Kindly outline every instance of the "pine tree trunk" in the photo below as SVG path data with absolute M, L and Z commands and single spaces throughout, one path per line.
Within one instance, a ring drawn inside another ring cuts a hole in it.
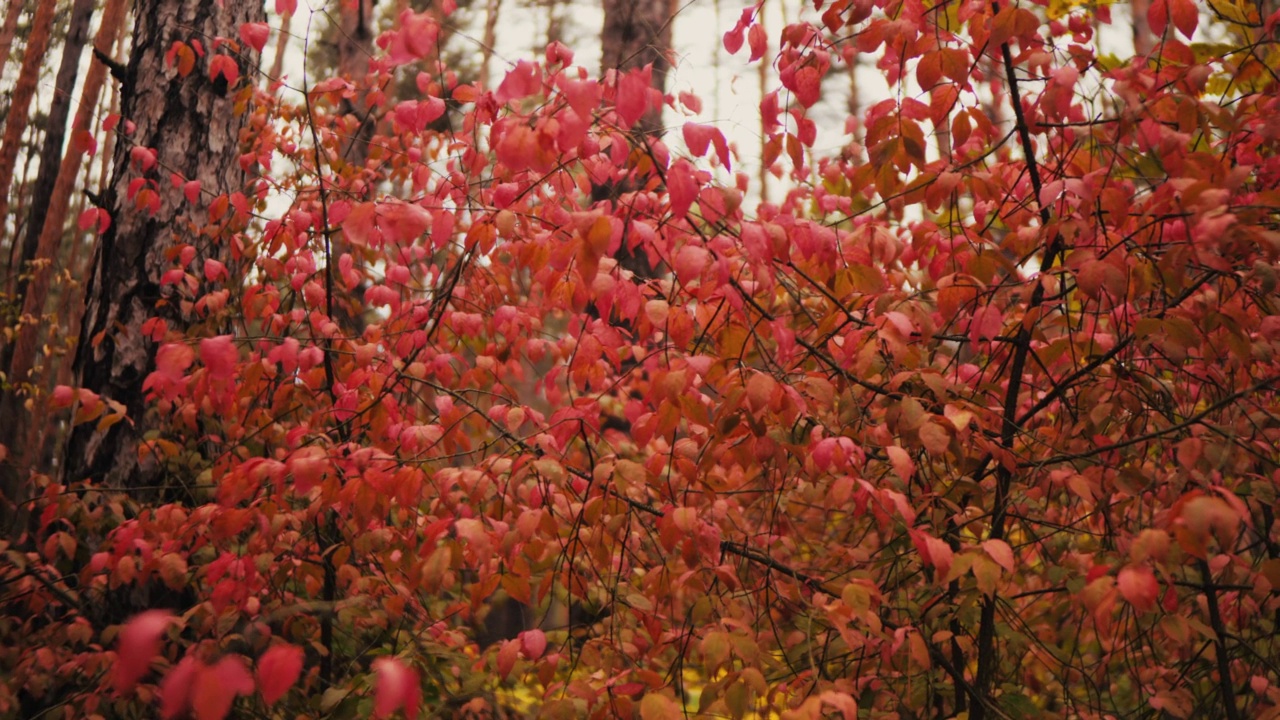
M 353 116 L 357 123 L 344 152 L 344 158 L 347 163 L 357 168 L 363 168 L 368 158 L 370 141 L 372 137 L 373 126 L 367 117 L 368 109 L 363 97 L 366 90 L 363 83 L 368 74 L 369 61 L 373 54 L 373 0 L 344 0 L 340 5 L 339 14 L 340 24 L 337 37 L 338 59 L 338 73 L 360 89 L 354 101 L 344 100 L 344 111 Z
M 0 459 L 0 531 L 18 537 L 25 526 L 27 490 L 26 479 L 30 463 L 29 448 L 19 443 L 32 419 L 23 405 L 27 397 L 21 392 L 35 363 L 39 327 L 52 272 L 49 262 L 36 269 L 33 281 L 24 298 L 23 317 L 33 319 L 23 323 L 13 344 L 7 371 L 10 383 L 7 391 L 0 394 L 0 416 L 7 420 L 0 424 L 0 445 L 7 449 Z M 35 258 L 50 261 L 57 255 L 70 196 L 76 182 L 84 151 L 73 143 L 62 157 L 46 211 L 43 215 L 42 229 Z M 91 131 L 94 113 L 106 74 L 106 67 L 97 61 L 91 65 L 85 80 L 72 131 Z M 95 41 L 99 46 L 112 47 L 125 15 L 124 0 L 108 0 Z
M 0 77 L 2 77 L 11 53 L 13 40 L 16 34 L 17 26 L 25 5 L 25 0 L 10 0 L 3 24 L 0 28 Z
M 22 269 L 34 259 L 60 166 L 73 94 L 94 8 L 94 0 L 74 0 L 59 68 L 55 83 L 55 91 L 47 119 L 37 178 L 31 192 L 28 221 L 23 229 L 21 251 L 16 267 Z M 15 297 L 24 297 L 27 281 L 19 278 Z
M 50 40 L 50 28 L 58 0 L 40 0 L 23 53 L 23 63 L 13 91 L 3 137 L 0 143 L 0 239 L 6 234 L 9 205 L 8 199 L 23 134 L 27 127 L 30 105 L 38 86 L 40 71 Z
M 191 38 L 236 37 L 240 24 L 264 20 L 261 0 L 137 0 L 133 38 L 121 94 L 121 115 L 137 124 L 132 136 L 116 138 L 113 175 L 104 199 L 113 219 L 95 254 L 75 366 L 78 386 L 125 405 L 131 422 L 121 422 L 100 433 L 91 423 L 76 428 L 67 445 L 64 477 L 68 482 L 87 478 L 118 487 L 142 487 L 156 484 L 159 470 L 139 461 L 137 443 L 148 428 L 142 384 L 154 365 L 155 345 L 143 337 L 142 324 L 157 315 L 179 332 L 186 325 L 172 287 L 161 287 L 161 275 L 171 266 L 164 253 L 176 237 L 189 240 L 188 222 L 200 228 L 209 222 L 205 208 L 189 205 L 168 180 L 170 172 L 201 183 L 205 198 L 244 190 L 247 178 L 237 162 L 247 113 L 241 105 L 251 93 L 258 60 L 256 53 L 246 52 L 237 57 L 242 77 L 232 89 L 214 84 L 204 66 L 182 79 L 163 59 L 172 42 Z M 158 164 L 148 172 L 157 182 L 161 205 L 154 215 L 134 208 L 126 190 L 140 172 L 129 160 L 133 146 L 152 147 L 158 154 Z M 228 236 L 199 243 L 203 256 L 227 254 Z
M 669 55 L 672 43 L 672 21 L 675 4 L 673 0 L 604 0 L 604 21 L 601 35 L 602 49 L 602 72 L 614 69 L 621 71 L 653 65 L 652 86 L 665 94 L 666 76 L 670 67 Z M 646 114 L 637 125 L 637 130 L 647 135 L 661 131 L 661 109 L 656 109 Z
M 666 77 L 670 67 L 670 54 L 672 42 L 672 21 L 677 0 L 604 0 L 604 20 L 601 34 L 602 52 L 602 74 L 612 70 L 622 72 L 652 64 L 651 85 L 661 93 L 666 92 Z M 655 271 L 643 249 L 638 248 L 633 252 L 623 245 L 615 257 L 619 264 L 639 278 L 655 278 Z M 662 134 L 662 110 L 661 105 L 645 113 L 632 130 L 638 142 Z M 595 197 L 617 197 L 630 189 L 624 184 L 620 187 L 596 188 Z
M 486 11 L 486 17 L 481 44 L 482 48 L 481 77 L 482 87 L 490 88 L 491 63 L 496 43 L 496 33 L 501 7 L 502 0 L 487 0 Z

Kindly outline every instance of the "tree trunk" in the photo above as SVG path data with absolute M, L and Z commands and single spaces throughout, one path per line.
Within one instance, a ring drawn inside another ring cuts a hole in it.
M 55 86 L 55 92 L 50 106 L 40 158 L 39 170 L 31 195 L 27 225 L 23 228 L 20 256 L 15 267 L 21 270 L 34 259 L 63 155 L 62 150 L 66 134 L 72 94 L 75 88 L 82 54 L 88 38 L 88 32 L 94 9 L 94 0 L 74 0 Z M 27 282 L 19 278 L 15 297 L 24 297 Z M 7 352 L 4 365 L 8 366 Z
M 496 31 L 499 18 L 502 0 L 487 0 L 486 11 L 486 17 L 482 40 L 481 83 L 483 88 L 490 88 L 491 71 L 490 67 L 496 43 Z
M 1130 6 L 1132 15 L 1132 35 L 1135 55 L 1145 56 L 1151 52 L 1155 45 L 1156 39 L 1153 34 L 1148 20 L 1148 14 L 1150 6 L 1150 0 L 1133 0 Z
M 601 34 L 602 50 L 602 72 L 614 69 L 621 71 L 653 65 L 652 86 L 661 92 L 665 93 L 672 41 L 672 20 L 675 8 L 675 0 L 605 0 L 603 29 Z M 655 134 L 661 131 L 661 108 L 648 112 L 637 125 L 637 130 L 646 134 Z
M 125 405 L 129 418 L 100 433 L 92 423 L 77 427 L 70 437 L 65 456 L 65 480 L 75 481 L 87 478 L 118 487 L 141 487 L 155 484 L 159 470 L 139 462 L 137 443 L 148 428 L 142 383 L 154 366 L 154 347 L 142 334 L 142 323 L 158 315 L 179 331 L 186 325 L 172 287 L 161 287 L 161 275 L 172 266 L 164 254 L 175 237 L 190 238 L 189 223 L 201 228 L 210 223 L 206 209 L 187 204 L 180 189 L 168 182 L 170 172 L 200 182 L 205 198 L 242 190 L 247 180 L 237 161 L 246 112 L 234 106 L 250 94 L 259 57 L 247 51 L 236 58 L 242 69 L 237 86 L 225 89 L 211 81 L 206 68 L 199 68 L 183 79 L 163 59 L 172 42 L 192 38 L 235 37 L 240 24 L 264 20 L 261 0 L 137 0 L 133 40 L 121 92 L 121 115 L 137 124 L 131 137 L 117 137 L 113 176 L 103 199 L 114 220 L 96 250 L 75 366 L 78 386 Z M 153 214 L 134 208 L 127 187 L 141 172 L 129 159 L 133 146 L 154 148 L 159 162 L 146 174 L 157 182 L 159 209 Z M 228 238 L 219 235 L 199 249 L 207 256 L 227 253 Z
M 23 320 L 12 348 L 11 361 L 7 366 L 9 390 L 0 394 L 0 416 L 7 419 L 0 427 L 0 445 L 8 449 L 0 460 L 0 529 L 16 537 L 22 533 L 25 523 L 26 480 L 30 449 L 19 444 L 31 419 L 24 407 L 22 388 L 34 366 L 40 322 L 52 272 L 51 262 L 46 262 L 37 268 L 23 303 Z M 56 256 L 70 196 L 85 152 L 73 143 L 62 157 L 43 220 L 43 226 L 35 258 L 50 261 Z M 88 70 L 72 131 L 91 131 L 95 110 L 107 70 L 100 62 L 94 62 Z M 124 0 L 108 0 L 95 41 L 99 46 L 112 47 L 125 15 Z
M 288 47 L 295 13 L 287 12 L 281 20 L 281 28 L 278 34 L 275 55 L 270 72 L 265 82 L 268 86 L 273 82 L 280 80 L 283 74 L 283 66 L 285 53 Z
M 0 77 L 2 77 L 12 50 L 12 43 L 16 33 L 18 21 L 22 14 L 25 4 L 25 0 L 10 0 L 3 24 L 0 28 Z
M 604 0 L 604 23 L 601 32 L 602 54 L 602 74 L 612 70 L 622 72 L 652 64 L 651 86 L 665 95 L 672 40 L 672 21 L 677 0 Z M 631 271 L 638 278 L 652 278 L 657 275 L 643 249 L 630 250 L 624 244 L 615 257 L 621 267 Z M 662 133 L 662 106 L 648 110 L 631 131 L 639 144 Z M 596 199 L 609 198 L 616 203 L 619 196 L 633 189 L 625 182 L 617 186 L 596 187 L 592 194 Z
M 355 117 L 354 131 L 344 152 L 346 162 L 358 169 L 363 169 L 369 155 L 369 143 L 372 138 L 373 127 L 364 98 L 365 91 L 364 81 L 368 74 L 369 61 L 373 54 L 373 0 L 344 0 L 339 7 L 339 24 L 337 37 L 338 59 L 338 74 L 345 78 L 358 88 L 355 101 L 344 100 L 344 111 Z
M 51 24 L 58 0 L 40 0 L 23 53 L 23 61 L 17 82 L 12 93 L 3 138 L 0 142 L 0 239 L 6 234 L 9 205 L 8 200 L 18 153 L 23 134 L 27 127 L 30 105 L 38 85 L 40 70 L 49 44 Z

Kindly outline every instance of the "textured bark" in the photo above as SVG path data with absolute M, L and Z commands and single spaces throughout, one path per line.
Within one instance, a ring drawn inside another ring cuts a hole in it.
M 247 180 L 238 163 L 241 132 L 246 123 L 245 111 L 235 107 L 238 94 L 250 92 L 258 60 L 255 53 L 240 54 L 241 80 L 230 90 L 211 81 L 204 65 L 183 79 L 163 61 L 172 41 L 192 38 L 235 37 L 241 23 L 263 21 L 262 0 L 137 0 L 131 53 L 121 93 L 121 114 L 137 124 L 130 138 L 118 138 L 112 178 L 104 198 L 114 220 L 96 250 L 76 360 L 77 385 L 124 404 L 131 422 L 119 422 L 103 433 L 89 423 L 74 430 L 66 449 L 65 480 L 89 478 L 118 487 L 154 486 L 159 470 L 139 461 L 136 442 L 149 429 L 141 383 L 153 368 L 155 347 L 140 332 L 145 320 L 159 315 L 168 321 L 171 328 L 181 330 L 184 324 L 172 286 L 161 288 L 161 276 L 170 266 L 163 253 L 175 242 L 192 242 L 204 257 L 226 255 L 226 239 L 191 236 L 188 228 L 207 224 L 206 210 L 186 204 L 181 190 L 168 182 L 170 172 L 200 181 L 206 198 L 242 190 Z M 134 208 L 126 189 L 140 172 L 129 160 L 133 145 L 154 148 L 159 162 L 148 174 L 157 182 L 161 208 L 153 215 Z
M 0 29 L 0 77 L 2 77 L 12 50 L 12 43 L 16 34 L 17 26 L 25 5 L 25 0 L 10 0 L 6 12 L 4 22 Z
M 23 63 L 13 91 L 3 137 L 0 141 L 0 219 L 8 218 L 9 204 L 8 199 L 22 137 L 27 127 L 30 105 L 37 88 L 41 66 L 49 44 L 51 24 L 58 0 L 40 0 L 23 53 Z M 7 222 L 0 222 L 0 239 L 6 234 Z
M 601 36 L 602 48 L 602 72 L 612 69 L 624 71 L 653 63 L 652 86 L 665 93 L 667 74 L 670 68 L 670 54 L 672 42 L 672 20 L 675 9 L 675 0 L 603 0 L 604 20 Z M 648 112 L 637 126 L 637 130 L 650 135 L 661 130 L 661 110 Z

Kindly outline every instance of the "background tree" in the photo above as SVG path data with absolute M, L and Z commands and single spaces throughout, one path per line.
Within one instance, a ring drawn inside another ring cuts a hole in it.
M 128 136 L 117 135 L 112 178 L 102 202 L 111 219 L 95 256 L 76 361 L 76 382 L 133 420 L 104 427 L 80 426 L 67 443 L 65 474 L 70 481 L 91 478 L 112 487 L 144 487 L 162 480 L 163 472 L 138 454 L 138 443 L 147 429 L 143 383 L 154 362 L 154 341 L 199 321 L 199 310 L 190 305 L 199 276 L 216 277 L 220 266 L 234 265 L 236 237 L 247 221 L 247 198 L 253 196 L 239 151 L 253 94 L 252 85 L 241 78 L 256 70 L 260 48 L 221 39 L 238 38 L 242 26 L 263 21 L 261 2 L 234 0 L 217 5 L 190 0 L 145 0 L 134 5 L 135 23 L 129 58 L 122 70 L 121 116 L 130 126 Z M 171 270 L 174 240 L 187 250 L 183 265 L 191 271 L 175 283 L 163 277 Z

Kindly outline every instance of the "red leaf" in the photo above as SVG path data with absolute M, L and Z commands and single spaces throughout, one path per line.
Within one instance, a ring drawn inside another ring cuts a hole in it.
M 536 629 L 525 631 L 520 634 L 521 648 L 525 656 L 532 661 L 541 658 L 547 647 L 547 639 L 545 634 L 542 630 Z
M 264 48 L 270 36 L 270 27 L 264 22 L 256 23 L 245 23 L 240 26 L 239 31 L 240 40 L 260 53 Z
M 181 379 L 185 374 L 187 369 L 194 363 L 195 353 L 192 348 L 184 343 L 167 343 L 157 351 L 156 362 L 156 372 L 173 379 Z
M 237 63 L 230 55 L 220 54 L 215 56 L 210 60 L 209 71 L 210 80 L 216 81 L 221 75 L 229 85 L 234 85 L 239 77 L 239 69 Z
M 1122 596 L 1140 612 L 1147 612 L 1155 607 L 1159 595 L 1158 582 L 1153 572 L 1148 566 L 1134 566 L 1130 565 L 1120 571 L 1117 584 Z
M 76 393 L 74 389 L 65 385 L 58 385 L 53 391 L 50 396 L 50 401 L 52 409 L 64 409 L 70 407 L 74 402 L 76 398 Z
M 402 708 L 407 720 L 416 720 L 421 699 L 421 689 L 416 672 L 397 658 L 383 657 L 373 661 L 372 666 L 377 675 L 374 693 L 374 718 L 383 718 Z
M 620 119 L 625 128 L 629 128 L 639 121 L 649 108 L 649 91 L 651 87 L 652 65 L 647 65 L 642 69 L 635 69 L 621 76 L 618 81 L 616 107 Z
M 1162 36 L 1167 26 L 1168 18 L 1168 0 L 1152 0 L 1147 11 L 1147 20 L 1152 33 L 1157 36 Z
M 495 98 L 499 103 L 504 104 L 530 96 L 539 91 L 541 87 L 537 65 L 524 59 L 517 63 L 515 68 L 508 72 L 495 93 Z
M 702 109 L 702 103 L 699 97 L 689 92 L 681 91 L 678 96 L 680 103 L 692 113 L 697 114 L 701 113 Z
M 139 614 L 127 621 L 120 631 L 117 650 L 117 661 L 114 672 L 113 685 L 117 693 L 125 693 L 132 689 L 149 670 L 151 660 L 160 652 L 162 636 L 171 621 L 171 613 L 165 610 L 150 610 Z
M 505 681 L 510 674 L 519 658 L 520 644 L 517 640 L 506 640 L 499 649 L 496 660 L 496 668 L 500 679 Z
M 821 74 L 816 67 L 810 65 L 796 70 L 792 88 L 796 98 L 803 106 L 808 107 L 813 106 L 821 97 Z
M 269 706 L 273 704 L 286 694 L 291 687 L 297 682 L 304 664 L 304 650 L 293 645 L 279 644 L 268 649 L 258 660 L 257 677 L 257 686 L 265 704 Z
M 143 172 L 147 172 L 157 164 L 157 152 L 153 149 L 139 146 L 135 146 L 130 151 L 130 160 Z
M 684 245 L 676 255 L 673 263 L 677 278 L 680 283 L 687 285 L 699 279 L 710 261 L 710 253 L 706 248 L 696 245 Z
M 361 203 L 351 207 L 348 215 L 340 221 L 346 239 L 351 243 L 362 246 L 368 245 L 375 231 L 375 220 L 377 216 L 377 206 L 373 203 Z
M 687 161 L 682 159 L 675 161 L 667 175 L 668 190 L 672 214 L 677 218 L 683 218 L 688 212 L 697 197 L 699 186 L 694 176 L 694 167 Z
M 99 208 L 90 208 L 82 213 L 78 220 L 78 227 L 82 230 L 88 230 L 92 228 L 96 233 L 100 234 L 106 231 L 110 226 L 110 215 L 106 210 Z
M 754 62 L 762 58 L 768 50 L 768 45 L 766 33 L 763 26 L 758 23 L 752 25 L 748 31 L 747 37 L 751 52 L 749 61 Z
M 198 202 L 201 194 L 201 182 L 198 180 L 192 180 L 184 183 L 183 188 L 184 196 L 190 203 L 194 204 Z
M 201 668 L 197 674 L 191 698 L 193 715 L 196 720 L 224 720 L 230 712 L 235 696 L 252 694 L 254 686 L 253 679 L 240 656 L 225 656 L 213 666 Z
M 1168 0 L 1168 11 L 1175 26 L 1188 39 L 1192 38 L 1198 25 L 1199 15 L 1199 10 L 1194 0 Z
M 297 4 L 297 0 L 275 0 L 275 11 L 278 15 L 285 16 L 291 15 L 296 12 Z
M 569 105 L 579 117 L 590 118 L 593 110 L 599 106 L 601 98 L 601 91 L 599 83 L 594 80 L 562 80 L 558 83 L 560 90 Z
M 726 51 L 731 55 L 736 54 L 742 47 L 744 40 L 744 30 L 740 25 L 724 33 L 723 40 L 723 44 Z
M 197 661 L 194 656 L 187 655 L 166 676 L 160 685 L 159 694 L 161 703 L 160 716 L 163 720 L 169 720 L 189 716 L 192 705 L 193 686 L 198 673 L 205 667 Z
M 917 550 L 925 564 L 934 568 L 936 572 L 936 577 L 940 579 L 946 576 L 951 566 L 954 556 L 953 550 L 946 542 L 927 533 L 922 531 L 911 529 L 909 534 Z
M 398 31 L 385 34 L 378 42 L 387 49 L 389 60 L 395 65 L 401 65 L 430 56 L 434 51 L 439 35 L 439 27 L 429 12 L 416 13 L 409 9 L 404 9 L 399 16 Z
M 206 280 L 211 282 L 229 279 L 229 274 L 227 269 L 224 264 L 217 260 L 210 258 L 203 261 L 203 272 Z
M 729 152 L 727 143 L 722 132 L 717 128 L 690 122 L 685 124 L 682 132 L 686 145 L 694 156 L 701 157 L 706 154 L 710 145 L 714 145 L 721 164 L 727 169 L 731 169 Z
M 972 342 L 976 344 L 983 340 L 989 340 L 999 337 L 1003 327 L 1003 314 L 996 305 L 987 305 L 975 312 L 969 327 L 969 335 Z
M 389 202 L 378 205 L 378 225 L 387 239 L 407 244 L 412 244 L 421 237 L 432 224 L 432 216 L 426 209 L 414 203 L 398 202 Z
M 228 379 L 234 376 L 239 358 L 239 353 L 232 340 L 232 336 L 227 335 L 213 338 L 201 339 L 199 351 L 201 360 L 213 378 Z

